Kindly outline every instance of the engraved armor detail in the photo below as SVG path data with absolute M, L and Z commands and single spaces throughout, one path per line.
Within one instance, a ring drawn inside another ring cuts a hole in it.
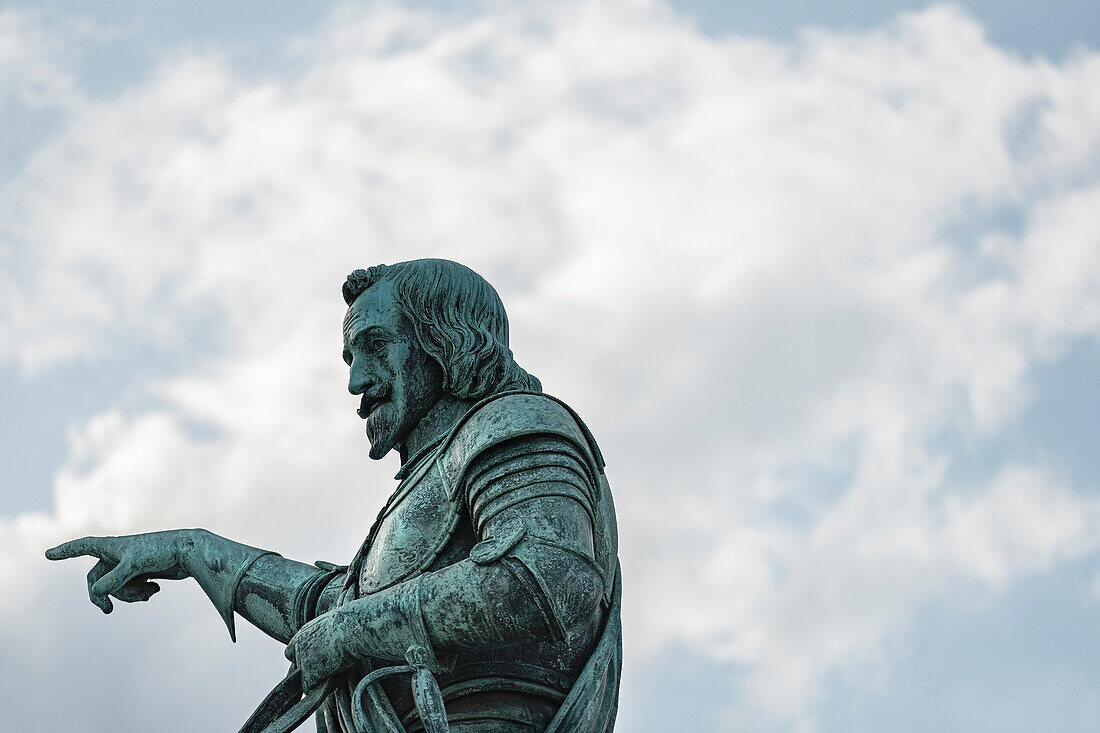
M 428 568 L 443 550 L 455 529 L 460 517 L 458 502 L 452 497 L 437 460 L 431 456 L 424 458 L 422 466 L 400 485 L 385 510 L 359 572 L 359 594 L 364 595 L 376 592 L 408 578 Z

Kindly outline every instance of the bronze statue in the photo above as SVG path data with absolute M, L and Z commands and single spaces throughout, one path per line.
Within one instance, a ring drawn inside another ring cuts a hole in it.
M 581 419 L 564 403 L 543 393 L 540 382 L 517 365 L 508 346 L 507 316 L 495 289 L 472 270 L 451 261 L 424 259 L 354 271 L 345 281 L 344 358 L 350 368 L 349 391 L 358 396 L 373 460 L 397 449 L 402 459 L 398 485 L 348 566 L 301 563 L 197 529 L 72 540 L 46 552 L 53 561 L 87 554 L 100 559 L 88 575 L 89 597 L 107 614 L 113 601 L 146 601 L 159 589 L 154 580 L 194 577 L 234 634 L 234 611 L 286 646 L 292 668 L 241 731 L 289 732 L 316 710 L 318 731 L 353 733 L 555 731 L 611 731 L 615 718 L 621 662 L 620 590 L 615 514 L 599 448 Z

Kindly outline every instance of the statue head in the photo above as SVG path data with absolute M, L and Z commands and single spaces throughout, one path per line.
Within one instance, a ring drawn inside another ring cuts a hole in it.
M 351 370 L 348 390 L 363 397 L 358 414 L 366 420 L 372 458 L 380 458 L 400 443 L 440 398 L 447 394 L 462 401 L 475 401 L 502 391 L 517 389 L 541 391 L 540 382 L 517 365 L 509 348 L 507 316 L 497 293 L 487 281 L 465 266 L 443 259 L 424 259 L 355 270 L 343 285 L 343 297 L 349 307 L 344 322 L 344 357 Z

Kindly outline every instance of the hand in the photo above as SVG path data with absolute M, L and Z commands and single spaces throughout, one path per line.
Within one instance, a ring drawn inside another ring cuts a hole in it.
M 284 655 L 292 662 L 297 664 L 302 673 L 303 690 L 309 690 L 353 663 L 354 659 L 347 651 L 338 615 L 340 609 L 335 609 L 304 624 L 289 642 Z
M 190 576 L 183 564 L 184 555 L 195 542 L 195 533 L 202 530 L 174 530 L 118 537 L 85 537 L 64 543 L 46 551 L 46 557 L 52 561 L 90 555 L 100 560 L 87 575 L 89 599 L 106 614 L 114 610 L 109 595 L 125 602 L 146 601 L 159 590 L 159 585 L 150 579 L 156 578 L 177 580 Z

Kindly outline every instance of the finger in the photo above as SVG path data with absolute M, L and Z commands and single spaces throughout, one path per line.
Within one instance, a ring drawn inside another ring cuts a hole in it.
M 112 606 L 108 596 L 115 593 L 129 582 L 136 575 L 129 563 L 120 563 L 94 583 L 89 592 L 92 602 L 101 607 L 105 613 L 109 613 Z
M 93 591 L 93 586 L 105 575 L 112 569 L 113 565 L 105 560 L 101 560 L 87 573 L 87 583 L 91 602 L 97 606 L 105 613 L 110 613 L 113 609 L 113 605 L 109 598 L 97 596 Z
M 60 560 L 89 555 L 104 559 L 109 538 L 101 537 L 84 537 L 63 543 L 46 551 L 45 556 L 51 560 Z
M 284 651 L 284 655 L 290 662 L 295 663 L 297 662 L 296 656 L 296 651 L 293 640 L 288 644 Z
M 148 601 L 154 594 L 160 590 L 159 584 L 148 580 L 139 578 L 131 581 L 115 592 L 114 595 L 118 599 L 128 603 Z

